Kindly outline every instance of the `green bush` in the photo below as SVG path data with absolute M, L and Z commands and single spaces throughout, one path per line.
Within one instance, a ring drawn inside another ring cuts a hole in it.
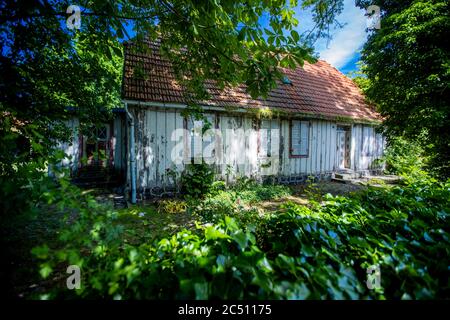
M 211 190 L 214 180 L 214 173 L 208 164 L 204 163 L 198 164 L 191 164 L 187 165 L 184 171 L 181 176 L 182 191 L 187 195 L 191 197 L 198 198 L 202 198 L 208 194 Z
M 281 185 L 261 184 L 251 179 L 243 178 L 239 179 L 232 189 L 236 194 L 237 197 L 248 203 L 254 203 L 262 201 L 273 200 L 286 196 L 290 195 L 291 191 L 289 187 Z
M 443 184 L 427 181 L 421 181 L 403 188 L 398 186 L 389 190 L 371 188 L 353 198 L 326 196 L 326 202 L 319 208 L 314 210 L 291 204 L 286 205 L 287 213 L 274 216 L 260 225 L 257 234 L 259 247 L 275 260 L 281 255 L 293 258 L 291 269 L 304 276 L 294 279 L 306 282 L 313 298 L 366 298 L 411 299 L 448 298 L 450 295 L 448 262 L 450 257 L 450 230 L 449 226 L 450 198 L 450 182 Z M 358 285 L 365 282 L 366 268 L 375 265 L 381 266 L 381 290 L 371 291 Z M 342 276 L 342 270 L 346 270 L 345 286 L 333 284 L 333 280 Z
M 226 216 L 236 217 L 243 225 L 250 224 L 259 219 L 257 209 L 251 206 L 262 201 L 275 200 L 291 194 L 291 190 L 287 186 L 275 185 L 262 185 L 249 179 L 240 179 L 237 183 L 226 191 L 223 182 L 217 182 L 217 185 L 213 187 L 214 191 L 209 196 L 202 200 L 198 201 L 195 200 L 191 202 L 191 211 L 197 215 L 201 221 L 211 223 L 217 223 Z
M 424 154 L 424 150 L 417 143 L 400 137 L 389 139 L 387 150 L 386 148 L 384 159 L 386 163 L 386 169 L 388 173 L 411 176 L 423 175 L 423 170 L 427 163 L 427 158 Z
M 219 203 L 211 212 L 222 211 L 216 224 L 200 227 L 199 232 L 182 231 L 169 238 L 135 247 L 122 242 L 120 226 L 114 224 L 114 212 L 100 214 L 97 206 L 89 201 L 86 205 L 91 211 L 81 210 L 79 219 L 61 234 L 61 247 L 50 252 L 45 247 L 34 250 L 43 260 L 41 267 L 45 276 L 58 272 L 58 266 L 79 263 L 82 267 L 82 289 L 74 291 L 55 287 L 49 288 L 50 297 L 70 297 L 76 295 L 91 298 L 100 297 L 122 299 L 135 298 L 258 299 L 407 299 L 450 298 L 449 278 L 450 244 L 450 182 L 441 183 L 428 179 L 413 182 L 406 186 L 389 188 L 371 188 L 350 198 L 326 195 L 322 203 L 309 208 L 289 203 L 281 211 L 264 218 L 254 219 L 253 226 L 239 215 L 241 208 L 235 208 L 234 219 L 226 215 L 227 208 L 233 208 L 233 192 L 213 199 Z M 381 288 L 370 290 L 366 287 L 367 267 L 378 265 L 381 270 Z

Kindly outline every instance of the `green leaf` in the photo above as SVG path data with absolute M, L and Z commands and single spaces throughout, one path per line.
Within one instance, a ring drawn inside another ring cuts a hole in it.
M 49 252 L 49 248 L 45 243 L 44 245 L 36 247 L 35 247 L 31 250 L 32 254 L 36 256 L 39 259 L 46 259 L 48 256 Z
M 205 229 L 205 236 L 206 240 L 210 240 L 223 239 L 229 238 L 229 236 L 227 234 L 213 226 L 210 226 Z
M 291 36 L 295 42 L 298 42 L 300 39 L 300 37 L 297 31 L 293 30 L 291 32 Z
M 39 272 L 42 278 L 46 279 L 52 272 L 53 270 L 51 266 L 47 263 L 45 263 L 40 265 L 40 269 Z

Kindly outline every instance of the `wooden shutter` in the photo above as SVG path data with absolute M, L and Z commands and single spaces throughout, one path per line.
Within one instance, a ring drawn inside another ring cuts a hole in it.
M 308 156 L 309 152 L 309 122 L 307 121 L 293 120 L 291 124 L 291 156 Z

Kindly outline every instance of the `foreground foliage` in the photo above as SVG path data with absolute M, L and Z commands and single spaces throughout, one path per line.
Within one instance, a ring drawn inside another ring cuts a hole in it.
M 279 212 L 263 217 L 249 219 L 234 213 L 232 219 L 224 209 L 214 215 L 215 224 L 199 225 L 195 230 L 183 230 L 170 237 L 139 245 L 131 245 L 122 241 L 122 225 L 115 223 L 118 215 L 112 211 L 106 212 L 93 201 L 87 201 L 80 210 L 79 215 L 61 235 L 60 245 L 54 250 L 46 246 L 37 247 L 33 252 L 42 259 L 41 274 L 50 279 L 60 273 L 63 277 L 68 264 L 80 265 L 82 272 L 82 289 L 70 291 L 65 288 L 65 280 L 49 288 L 46 298 L 63 297 L 100 297 L 120 299 L 175 298 L 216 298 L 259 299 L 274 298 L 297 299 L 421 299 L 450 297 L 449 279 L 450 243 L 449 217 L 450 182 L 441 183 L 428 178 L 413 181 L 408 181 L 408 185 L 389 188 L 370 188 L 351 197 L 334 197 L 329 195 L 308 207 L 287 203 Z M 381 272 L 381 289 L 369 290 L 366 286 L 366 268 L 379 265 Z M 64 203 L 71 206 L 70 194 L 68 184 Z

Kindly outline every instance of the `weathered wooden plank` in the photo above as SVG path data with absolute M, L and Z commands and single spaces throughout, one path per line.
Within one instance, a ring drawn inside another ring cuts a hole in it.
M 273 151 L 271 154 L 273 159 L 270 159 L 271 165 L 270 169 L 265 171 L 265 175 L 283 175 L 283 166 L 288 160 L 288 158 L 284 156 L 288 149 L 287 142 L 288 144 L 288 139 L 285 133 L 285 124 L 280 118 L 275 118 L 270 120 L 273 122 L 273 128 L 277 130 L 278 134 L 275 138 L 275 143 L 272 147 Z
M 318 121 L 318 139 L 317 141 L 318 145 L 317 150 L 318 154 L 317 163 L 317 167 L 316 171 L 319 173 L 322 173 L 323 171 L 323 164 L 324 158 L 323 160 L 324 150 L 324 141 L 322 140 L 323 132 L 323 123 L 322 121 Z
M 147 120 L 148 116 L 148 112 L 144 109 L 139 113 L 139 117 L 143 117 L 139 120 L 140 124 L 142 120 L 142 127 L 139 129 L 142 130 L 142 135 L 141 140 L 135 140 L 140 142 L 141 146 L 138 147 L 139 151 L 139 160 L 137 163 L 137 177 L 139 182 L 137 187 L 142 191 L 147 187 L 149 179 L 148 178 L 147 162 L 148 144 L 148 134 L 147 130 L 148 126 Z
M 257 177 L 258 173 L 258 134 L 256 120 L 257 119 L 251 118 L 248 119 L 249 123 L 249 128 L 251 133 L 250 133 L 248 142 L 249 150 L 248 148 L 249 164 L 249 168 L 251 175 Z
M 325 142 L 326 140 L 325 155 L 325 172 L 329 172 L 333 169 L 331 169 L 330 160 L 330 156 L 332 147 L 331 138 L 331 123 L 329 122 L 325 122 L 326 129 Z
M 283 143 L 281 155 L 282 155 L 281 160 L 281 174 L 283 175 L 287 175 L 291 174 L 289 169 L 291 160 L 289 156 L 290 141 L 289 130 L 289 122 L 286 120 L 280 120 L 281 126 L 280 131 L 282 135 L 282 143 Z
M 351 166 L 353 170 L 358 170 L 359 160 L 357 156 L 357 153 L 359 149 L 358 142 L 358 128 L 356 125 L 352 125 L 351 130 L 352 130 L 351 143 L 352 147 L 351 156 Z
M 143 117 L 145 113 L 141 108 L 133 108 L 133 114 L 135 125 L 135 149 L 136 171 L 136 186 L 141 189 L 143 181 L 142 177 L 143 163 L 143 157 L 142 153 L 143 151 L 142 147 L 143 125 Z
M 135 133 L 136 145 L 137 183 L 140 188 L 159 185 L 169 182 L 165 176 L 167 169 L 175 170 L 179 176 L 184 168 L 183 163 L 175 164 L 172 158 L 172 152 L 179 141 L 184 148 L 182 141 L 171 140 L 173 131 L 178 128 L 183 129 L 184 120 L 179 110 L 157 110 L 149 108 L 130 108 L 135 117 L 136 128 Z M 222 143 L 213 139 L 209 142 L 203 141 L 203 149 L 214 149 L 214 154 L 225 157 L 217 167 L 218 175 L 225 179 L 227 171 L 227 165 L 231 165 L 232 181 L 238 176 L 256 177 L 262 173 L 261 165 L 269 163 L 267 158 L 263 161 L 261 156 L 258 152 L 258 143 L 265 143 L 258 140 L 258 128 L 256 120 L 251 117 L 217 113 L 219 114 L 205 114 L 212 120 L 213 128 L 218 127 L 222 134 Z M 336 170 L 336 153 L 337 149 L 336 136 L 337 124 L 332 122 L 321 120 L 311 120 L 309 129 L 309 153 L 307 157 L 290 157 L 289 143 L 290 135 L 290 122 L 286 119 L 272 119 L 263 122 L 263 128 L 270 129 L 271 133 L 278 129 L 280 134 L 277 148 L 279 152 L 280 164 L 278 175 L 288 175 L 319 174 Z M 382 153 L 383 139 L 375 132 L 374 127 L 356 124 L 351 127 L 351 167 L 356 170 L 368 170 L 375 159 Z M 116 139 L 116 143 L 114 156 L 115 166 L 119 167 L 123 158 L 127 158 L 128 149 L 124 143 L 120 143 L 119 139 L 126 139 L 127 125 L 116 119 L 114 123 L 114 135 Z M 364 143 L 368 144 L 368 152 L 366 156 L 362 154 Z M 271 155 L 275 155 L 275 150 L 271 150 Z M 265 148 L 269 147 L 267 142 Z M 215 149 L 221 147 L 220 151 Z
M 175 181 L 173 179 L 168 173 L 170 171 L 176 170 L 175 160 L 172 153 L 176 145 L 176 141 L 171 140 L 176 128 L 176 113 L 173 111 L 166 111 L 166 148 L 165 152 L 166 154 L 165 169 L 166 183 L 169 185 L 174 185 Z
M 243 154 L 240 155 L 241 160 L 243 157 L 243 172 L 245 176 L 250 177 L 251 175 L 250 160 L 251 154 L 250 156 L 249 135 L 249 130 L 251 130 L 251 124 L 248 117 L 244 117 L 243 120 L 242 124 L 242 128 L 244 131 L 244 137 L 242 143 L 243 143 L 242 148 Z
M 221 147 L 220 162 L 221 163 L 220 168 L 221 177 L 224 179 L 227 179 L 227 164 L 228 166 L 227 159 L 228 159 L 227 152 L 227 145 L 228 141 L 227 140 L 226 129 L 228 125 L 228 121 L 226 115 L 220 113 L 219 118 L 219 119 L 217 124 L 221 132 L 222 140 Z
M 178 163 L 175 165 L 176 169 L 177 176 L 179 177 L 184 169 L 184 165 L 182 162 L 184 146 L 184 135 L 180 137 L 175 136 L 174 138 L 179 140 L 173 142 L 176 144 L 177 148 L 175 151 L 181 159 L 178 159 Z M 178 129 L 184 129 L 184 118 L 181 114 L 180 111 L 176 111 L 175 114 L 175 128 Z
M 314 174 L 316 172 L 317 158 L 317 121 L 312 121 L 312 129 L 311 140 L 312 138 L 311 145 L 311 151 L 310 149 L 311 157 L 311 163 L 310 174 Z

